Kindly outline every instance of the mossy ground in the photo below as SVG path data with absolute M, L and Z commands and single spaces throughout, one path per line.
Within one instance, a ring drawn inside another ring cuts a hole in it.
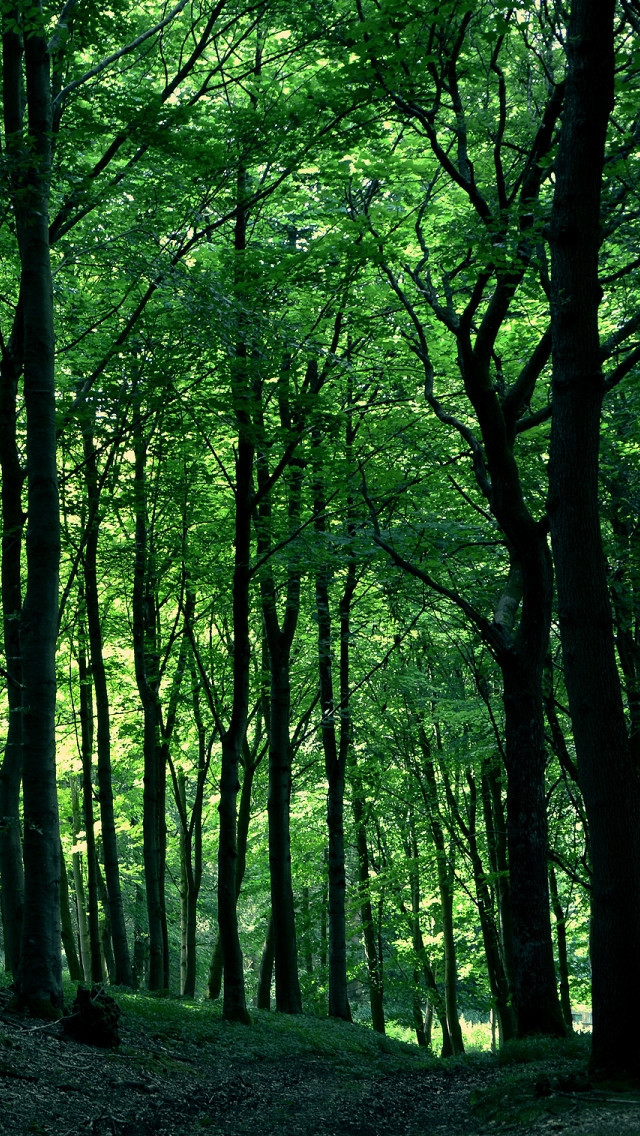
M 110 989 L 120 1006 L 121 1044 L 117 1050 L 96 1050 L 65 1037 L 60 1023 L 42 1022 L 8 1012 L 9 993 L 0 991 L 0 1133 L 79 1136 L 87 1131 L 97 1136 L 192 1136 L 202 1131 L 218 1136 L 481 1136 L 492 1133 L 565 1133 L 575 1136 L 640 1136 L 640 1097 L 629 1093 L 614 1097 L 584 1089 L 589 1044 L 583 1037 L 559 1043 L 542 1039 L 510 1044 L 499 1057 L 484 1051 L 444 1062 L 410 1044 L 375 1034 L 365 1027 L 303 1015 L 296 1017 L 253 1011 L 251 1026 L 223 1022 L 219 1005 Z M 70 987 L 64 994 L 70 1006 L 75 992 Z

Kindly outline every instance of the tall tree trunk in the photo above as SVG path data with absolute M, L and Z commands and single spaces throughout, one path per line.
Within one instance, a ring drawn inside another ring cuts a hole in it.
M 21 320 L 17 320 L 9 344 L 2 343 L 2 356 L 0 360 L 0 456 L 2 507 L 1 587 L 4 647 L 7 676 L 8 725 L 0 776 L 0 868 L 2 915 L 4 934 L 5 966 L 17 976 L 24 893 L 20 807 L 20 794 L 22 763 L 22 671 L 20 651 L 20 619 L 22 603 L 21 564 L 24 517 L 22 509 L 22 492 L 24 473 L 21 467 L 16 436 L 17 413 L 16 400 L 19 375 L 22 365 Z
M 60 852 L 61 860 L 61 888 L 60 892 L 61 908 L 61 936 L 71 981 L 81 983 L 84 979 L 84 973 L 77 953 L 71 912 L 67 871 L 62 848 Z
M 546 760 L 541 680 L 542 669 L 533 670 L 528 659 L 523 667 L 514 654 L 503 660 L 502 672 L 504 684 L 505 732 L 507 744 L 507 822 L 511 911 L 513 926 L 514 994 L 519 1037 L 542 1031 L 562 1036 L 565 1031 L 557 994 L 551 930 L 547 869 L 548 859 L 548 836 L 545 785 Z
M 364 796 L 361 776 L 357 766 L 355 753 L 351 751 L 349 759 L 352 794 L 352 808 L 355 828 L 360 899 L 359 903 L 364 950 L 369 982 L 369 992 L 372 1026 L 376 1032 L 385 1034 L 385 1022 L 383 1000 L 384 983 L 383 978 L 383 961 L 378 945 L 370 892 L 370 858 L 367 838 Z
M 164 873 L 166 767 L 164 746 L 161 741 L 160 709 L 158 700 L 159 662 L 156 638 L 156 598 L 153 565 L 153 551 L 149 547 L 149 538 L 146 497 L 146 445 L 143 437 L 139 410 L 136 406 L 134 430 L 135 472 L 135 556 L 132 608 L 134 655 L 136 679 L 143 710 L 143 747 L 144 767 L 143 822 L 144 865 L 148 916 L 149 950 L 149 990 L 166 989 L 168 981 L 168 959 L 166 955 L 166 919 Z
M 256 771 L 264 755 L 264 746 L 250 752 L 245 738 L 243 769 L 243 777 L 237 819 L 236 899 L 239 898 L 246 865 L 246 856 L 249 826 L 251 817 L 251 798 L 253 782 Z M 219 997 L 222 985 L 222 951 L 219 934 L 214 944 L 210 963 L 207 987 L 207 998 L 214 999 Z
M 27 583 L 20 628 L 23 692 L 23 797 L 25 894 L 17 988 L 19 1000 L 42 1013 L 60 1014 L 62 1005 L 60 933 L 60 848 L 55 759 L 56 648 L 60 536 L 56 452 L 53 304 L 49 243 L 49 187 L 52 127 L 50 76 L 44 16 L 40 2 L 30 6 L 23 46 L 17 33 L 4 30 L 5 65 L 10 64 L 3 92 L 9 109 L 5 113 L 6 141 L 13 182 L 12 203 L 16 223 L 21 267 L 20 289 L 24 350 L 24 393 L 27 440 L 27 520 L 26 553 Z M 11 81 L 20 65 L 22 45 L 24 52 L 28 139 L 23 146 L 20 79 L 15 86 Z M 5 10 L 3 20 L 20 19 L 18 10 Z
M 556 926 L 560 1000 L 567 1033 L 571 1033 L 573 1028 L 570 995 L 570 988 L 566 923 L 566 915 L 559 896 L 556 874 L 553 865 L 549 864 L 549 881 L 551 900 Z
M 276 1008 L 281 1012 L 292 1014 L 302 1013 L 302 1003 L 298 974 L 297 945 L 291 867 L 290 836 L 291 756 L 289 727 L 290 715 L 290 658 L 286 643 L 281 644 L 282 655 L 270 641 L 271 693 L 270 710 L 269 783 L 268 807 L 269 825 L 269 857 L 274 944 L 276 997 Z
M 272 561 L 272 512 L 262 411 L 260 381 L 256 376 L 253 386 L 256 422 L 260 429 L 260 446 L 256 461 L 259 501 L 256 521 L 258 558 L 262 561 L 260 580 L 263 620 L 268 649 L 270 681 L 269 719 L 269 781 L 268 804 L 269 832 L 269 857 L 275 962 L 276 1007 L 281 1012 L 296 1014 L 302 1012 L 302 1000 L 299 982 L 295 915 L 290 850 L 290 806 L 293 751 L 290 734 L 291 698 L 291 652 L 299 618 L 301 569 L 300 562 L 287 564 L 284 610 L 281 621 L 278 612 L 276 579 Z M 302 477 L 301 465 L 292 463 L 285 474 L 289 533 L 299 524 Z M 291 431 L 291 415 L 289 399 L 289 363 L 285 361 L 280 372 L 278 396 L 281 429 L 285 435 Z
M 457 966 L 453 914 L 454 888 L 454 869 L 451 857 L 452 849 L 447 847 L 444 830 L 440 817 L 435 770 L 426 733 L 421 728 L 420 737 L 423 760 L 421 766 L 421 784 L 425 792 L 425 802 L 428 808 L 429 822 L 436 854 L 436 866 L 440 899 L 443 937 L 445 1002 L 448 1031 L 454 1055 L 464 1053 L 464 1047 L 457 1005 Z
M 492 891 L 480 852 L 476 823 L 477 817 L 477 784 L 472 769 L 467 769 L 466 776 L 468 791 L 468 802 L 464 818 L 459 806 L 458 797 L 447 780 L 445 786 L 449 809 L 462 836 L 468 853 L 472 868 L 478 913 L 482 934 L 493 1006 L 498 1022 L 500 1045 L 516 1036 L 517 1026 L 501 949 L 500 938 L 494 916 L 494 904 Z
M 318 626 L 318 659 L 321 711 L 321 728 L 327 783 L 328 876 L 329 997 L 329 1016 L 352 1021 L 347 982 L 345 838 L 344 833 L 344 802 L 347 759 L 351 745 L 352 727 L 350 705 L 350 611 L 356 584 L 356 570 L 353 558 L 349 561 L 345 586 L 340 602 L 340 705 L 335 704 L 333 681 L 331 617 L 329 584 L 333 572 L 325 556 L 316 574 L 316 606 Z M 314 477 L 314 497 L 315 531 L 323 538 L 326 532 L 326 494 L 319 461 Z M 348 419 L 347 426 L 346 449 L 348 455 L 353 442 L 353 427 Z M 320 431 L 316 430 L 314 436 L 315 453 L 320 454 Z M 335 722 L 340 722 L 338 735 Z
M 100 947 L 97 871 L 97 857 L 93 800 L 93 701 L 91 695 L 91 681 L 88 674 L 83 643 L 79 646 L 78 663 L 80 694 L 80 706 L 83 814 L 86 851 L 89 921 L 90 959 L 90 973 L 92 983 L 99 983 L 102 979 L 102 967 Z
M 604 387 L 600 356 L 598 313 L 601 292 L 598 275 L 600 237 L 600 197 L 607 125 L 614 101 L 614 0 L 573 0 L 567 38 L 567 72 L 563 121 L 558 151 L 551 231 L 552 267 L 553 397 L 549 479 L 549 511 L 558 590 L 559 614 L 565 675 L 576 750 L 579 781 L 589 822 L 592 867 L 591 946 L 593 1023 L 592 1064 L 595 1073 L 640 1078 L 640 983 L 636 949 L 640 936 L 640 774 L 632 758 L 626 728 L 617 665 L 598 510 L 598 455 L 601 405 Z
M 146 904 L 144 890 L 140 884 L 136 883 L 133 916 L 133 971 L 134 987 L 139 990 L 148 984 L 148 962 L 149 958 L 148 945 L 148 934 L 146 924 Z
M 411 907 L 410 920 L 413 950 L 417 960 L 417 966 L 414 975 L 414 1020 L 419 1043 L 427 1047 L 430 1043 L 431 1029 L 427 1030 L 427 1023 L 420 1008 L 417 977 L 421 972 L 426 986 L 429 1010 L 428 1014 L 432 1018 L 435 1010 L 442 1032 L 442 1057 L 452 1056 L 454 1051 L 449 1031 L 445 1001 L 437 985 L 436 978 L 430 963 L 420 924 L 420 878 L 418 844 L 413 813 L 409 813 L 409 836 L 403 841 L 410 875 Z
M 270 1010 L 271 992 L 274 958 L 274 934 L 273 919 L 270 915 L 259 968 L 257 990 L 257 1009 Z
M 80 958 L 85 981 L 91 983 L 91 963 L 92 951 L 89 927 L 88 908 L 85 886 L 81 851 L 75 848 L 72 852 L 72 868 L 75 898 Z M 78 792 L 75 780 L 71 781 L 72 816 L 74 844 L 78 843 L 83 829 L 78 798 Z M 97 943 L 97 910 L 95 931 Z
M 503 804 L 501 780 L 501 766 L 498 758 L 484 760 L 481 771 L 481 793 L 489 862 L 489 866 L 495 881 L 495 892 L 498 915 L 500 951 L 511 1003 L 514 984 L 513 941 L 513 926 L 511 910 L 511 895 L 509 883 L 507 847 L 507 826 Z
M 134 983 L 127 937 L 120 880 L 111 770 L 111 738 L 109 696 L 104 661 L 101 617 L 98 588 L 97 557 L 100 519 L 99 514 L 100 493 L 95 446 L 91 426 L 83 424 L 84 473 L 89 509 L 83 564 L 84 574 L 84 589 L 92 681 L 95 692 L 97 731 L 97 774 L 105 879 L 109 899 L 115 967 L 115 980 L 118 985 L 130 986 Z

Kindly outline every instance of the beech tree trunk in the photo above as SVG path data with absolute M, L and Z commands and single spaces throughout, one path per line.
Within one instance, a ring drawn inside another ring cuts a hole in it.
M 84 840 L 86 847 L 87 881 L 89 925 L 90 959 L 90 977 L 92 983 L 99 983 L 102 979 L 102 965 L 100 945 L 97 870 L 97 857 L 94 821 L 93 770 L 93 700 L 91 696 L 91 687 L 83 645 L 79 647 L 78 662 L 80 693 L 80 713 L 82 761 L 82 791 Z
M 352 750 L 349 756 L 352 793 L 352 807 L 356 838 L 356 845 L 358 861 L 359 904 L 364 950 L 369 982 L 369 994 L 372 1026 L 375 1032 L 385 1034 L 383 961 L 378 945 L 370 894 L 370 859 L 367 839 L 364 797 L 360 774 L 358 770 L 355 754 Z
M 133 443 L 135 454 L 135 557 L 132 605 L 134 657 L 136 680 L 143 711 L 143 745 L 144 767 L 143 822 L 144 865 L 148 918 L 149 946 L 149 989 L 154 991 L 168 988 L 168 958 L 166 954 L 166 915 L 164 881 L 166 832 L 165 806 L 166 788 L 165 750 L 161 740 L 161 721 L 158 697 L 159 663 L 156 635 L 156 600 L 152 550 L 149 546 L 149 538 L 146 499 L 146 446 L 142 434 L 139 412 L 136 408 Z
M 49 61 L 42 8 L 40 2 L 31 5 L 22 43 L 20 8 L 3 13 L 3 86 L 6 144 L 12 184 L 12 204 L 18 240 L 21 269 L 20 289 L 24 370 L 23 377 L 26 418 L 27 483 L 26 590 L 20 626 L 23 693 L 22 710 L 24 853 L 25 890 L 17 987 L 19 1000 L 41 1013 L 59 1014 L 62 1008 L 60 905 L 60 851 L 55 758 L 56 647 L 60 537 L 56 453 L 53 305 L 49 242 L 49 186 L 52 128 Z M 23 139 L 21 74 L 23 53 L 28 139 Z
M 340 601 L 339 672 L 339 704 L 334 703 L 332 624 L 330 602 L 330 583 L 334 568 L 326 553 L 316 573 L 316 606 L 318 625 L 318 659 L 321 714 L 321 730 L 327 782 L 328 880 L 328 912 L 329 1016 L 351 1022 L 352 1018 L 348 997 L 347 970 L 345 839 L 344 830 L 344 804 L 347 762 L 352 742 L 352 718 L 350 704 L 350 680 L 351 608 L 356 586 L 356 565 L 352 556 L 348 560 L 346 578 Z M 314 528 L 323 539 L 327 530 L 327 513 L 326 492 L 321 464 L 317 460 L 314 475 Z M 351 377 L 348 377 L 348 407 L 345 438 L 345 455 L 351 464 L 355 433 L 351 415 Z M 347 526 L 350 536 L 354 532 L 352 500 L 347 498 Z M 314 427 L 313 437 L 315 454 L 321 455 L 319 427 Z
M 290 660 L 287 645 L 281 644 L 281 655 L 270 641 L 271 692 L 270 709 L 269 782 L 268 806 L 269 828 L 269 857 L 274 944 L 276 999 L 276 1008 L 281 1012 L 295 1014 L 303 1012 L 298 973 L 297 944 L 291 866 L 290 837 L 291 751 L 289 728 L 290 710 Z
M 100 493 L 95 446 L 90 425 L 83 426 L 84 473 L 89 510 L 83 566 L 84 574 L 84 586 L 91 672 L 95 694 L 96 724 L 97 774 L 105 879 L 109 900 L 115 968 L 115 980 L 118 985 L 133 986 L 133 974 L 127 938 L 120 880 L 111 770 L 111 735 L 109 698 L 103 651 L 103 643 L 98 586 L 97 558 L 100 519 L 99 514 Z
M 22 491 L 24 476 L 20 463 L 16 435 L 16 400 L 22 348 L 16 341 L 16 333 L 20 338 L 20 322 L 7 345 L 3 344 L 0 362 L 0 456 L 2 508 L 1 590 L 8 711 L 8 725 L 0 776 L 0 868 L 2 916 L 4 935 L 5 965 L 13 975 L 17 974 L 24 893 L 20 809 L 20 793 L 22 766 L 22 673 L 19 633 L 22 602 L 21 561 L 24 520 L 22 508 Z
M 61 874 L 61 890 L 60 894 L 61 904 L 61 937 L 69 971 L 69 976 L 72 982 L 84 982 L 84 973 L 78 957 L 71 914 L 68 879 L 62 848 L 60 852 Z
M 557 579 L 560 625 L 566 682 L 576 750 L 579 781 L 589 822 L 592 872 L 591 947 L 593 1027 L 591 1064 L 596 1075 L 640 1078 L 640 981 L 637 956 L 640 928 L 640 776 L 632 757 L 625 722 L 617 665 L 598 510 L 598 457 L 601 407 L 604 385 L 600 356 L 598 313 L 601 292 L 598 275 L 600 237 L 600 197 L 607 125 L 614 101 L 614 0 L 573 0 L 567 38 L 567 73 L 563 120 L 558 153 L 551 230 L 552 268 L 553 400 L 549 479 L 549 513 Z

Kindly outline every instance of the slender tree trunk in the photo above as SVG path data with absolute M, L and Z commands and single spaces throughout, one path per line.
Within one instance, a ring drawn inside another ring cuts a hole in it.
M 312 920 L 309 888 L 306 884 L 302 889 L 302 916 L 303 952 L 305 972 L 311 979 L 315 972 L 314 968 L 313 947 L 311 933 Z
M 509 1001 L 513 1002 L 514 975 L 513 952 L 513 926 L 511 910 L 511 895 L 509 883 L 507 848 L 507 825 L 504 813 L 499 759 L 492 759 L 483 763 L 481 774 L 481 793 L 489 862 L 489 866 L 495 880 L 495 893 L 497 904 L 499 928 L 499 944 L 502 962 L 507 982 Z
M 85 977 L 78 956 L 75 941 L 73 925 L 70 908 L 68 877 L 63 852 L 61 846 L 61 889 L 60 893 L 61 903 L 61 937 L 69 971 L 69 977 L 74 982 L 82 982 Z
M 283 644 L 283 653 L 280 658 L 270 643 L 271 689 L 270 713 L 269 782 L 268 808 L 269 824 L 269 856 L 275 959 L 276 1008 L 281 1012 L 295 1014 L 303 1012 L 298 973 L 297 945 L 291 867 L 290 836 L 291 756 L 289 729 L 290 711 L 290 662 L 288 650 Z
M 149 989 L 153 991 L 167 988 L 166 921 L 164 882 L 165 808 L 165 749 L 161 742 L 160 715 L 158 700 L 159 662 L 156 639 L 156 607 L 155 584 L 149 538 L 146 499 L 146 447 L 137 408 L 134 433 L 135 469 L 135 515 L 136 535 L 133 598 L 132 602 L 134 658 L 137 685 L 143 710 L 143 753 L 144 761 L 143 828 L 144 864 L 148 917 L 149 949 Z
M 247 196 L 247 171 L 241 165 L 238 170 L 236 219 L 234 233 L 234 259 L 235 287 L 238 303 L 236 348 L 231 363 L 231 395 L 238 433 L 235 467 L 235 544 L 232 595 L 233 617 L 233 705 L 228 729 L 222 735 L 222 756 L 219 811 L 218 884 L 218 917 L 224 976 L 223 1015 L 225 1019 L 248 1023 L 242 954 L 239 938 L 237 912 L 237 875 L 238 841 L 236 804 L 239 790 L 239 772 L 246 735 L 249 695 L 249 673 L 251 654 L 249 623 L 251 567 L 251 512 L 253 504 L 254 433 L 251 418 L 247 368 L 247 352 L 244 331 L 245 272 L 244 261 L 248 212 L 244 204 Z
M 268 648 L 270 681 L 269 722 L 269 782 L 268 805 L 269 831 L 269 858 L 275 958 L 276 1007 L 281 1012 L 295 1014 L 303 1012 L 298 972 L 297 946 L 290 845 L 290 806 L 293 751 L 290 736 L 291 696 L 291 651 L 299 618 L 301 566 L 292 562 L 287 568 L 284 612 L 281 623 L 278 614 L 277 591 L 273 568 L 269 560 L 272 542 L 270 492 L 268 486 L 267 451 L 262 443 L 256 461 L 259 498 L 257 523 L 257 555 L 263 562 L 260 579 L 263 619 Z M 296 464 L 287 473 L 288 521 L 291 532 L 299 522 L 302 470 Z M 291 428 L 287 364 L 280 369 L 279 404 L 281 424 L 284 431 Z M 256 407 L 255 417 L 263 436 L 263 428 L 260 383 L 256 380 L 253 390 Z
M 90 952 L 90 973 L 92 983 L 99 983 L 102 979 L 102 967 L 100 947 L 97 871 L 97 857 L 94 822 L 92 762 L 93 752 L 93 708 L 90 679 L 88 675 L 84 648 L 81 643 L 78 658 L 80 693 L 80 709 L 82 768 L 82 788 L 84 831 L 86 849 Z
M 109 898 L 97 853 L 95 858 L 97 889 L 102 908 L 103 914 L 99 921 L 99 939 L 101 951 L 100 965 L 101 969 L 101 980 L 115 981 L 115 958 L 113 952 Z
M 437 985 L 435 975 L 429 961 L 420 924 L 420 878 L 417 837 L 413 815 L 409 814 L 409 838 L 404 842 L 410 874 L 411 908 L 410 920 L 413 949 L 418 963 L 417 974 L 421 972 L 426 986 L 430 1017 L 436 1014 L 442 1030 L 442 1057 L 452 1056 L 454 1051 L 447 1020 L 447 1013 L 445 1001 Z M 419 1044 L 429 1045 L 431 1030 L 427 1031 L 426 1024 L 420 1009 L 419 994 L 416 983 L 414 1002 L 414 1019 L 417 1031 L 418 1013 L 420 1023 Z M 420 1035 L 425 1039 L 420 1042 Z
M 84 462 L 83 466 L 89 509 L 89 515 L 83 565 L 84 569 L 84 589 L 92 679 L 95 692 L 97 731 L 97 774 L 105 879 L 109 898 L 115 967 L 115 980 L 118 985 L 130 986 L 134 983 L 127 937 L 120 880 L 111 770 L 111 737 L 108 687 L 104 663 L 102 630 L 98 588 L 97 559 L 99 528 L 99 490 L 96 455 L 93 437 L 90 427 L 86 425 L 83 429 Z
M 451 858 L 452 848 L 447 849 L 444 830 L 440 819 L 437 788 L 434 765 L 430 755 L 430 746 L 425 733 L 422 729 L 420 733 L 423 758 L 421 771 L 426 792 L 425 796 L 429 812 L 429 822 L 436 854 L 436 865 L 440 898 L 443 937 L 445 1002 L 448 1031 L 454 1054 L 465 1053 L 457 1005 L 457 963 L 453 917 L 454 883 L 455 875 Z
M 249 826 L 251 817 L 251 796 L 254 776 L 265 752 L 249 754 L 249 746 L 245 743 L 245 756 L 243 764 L 243 777 L 237 819 L 236 901 L 239 898 L 246 865 L 246 856 Z M 207 998 L 214 999 L 220 996 L 222 985 L 222 951 L 219 933 L 215 941 L 210 963 L 207 988 Z
M 567 73 L 563 121 L 558 152 L 551 232 L 552 268 L 553 400 L 549 479 L 549 511 L 558 590 L 559 614 L 565 674 L 577 759 L 579 781 L 589 822 L 592 869 L 591 953 L 593 1022 L 592 1067 L 597 1075 L 640 1078 L 640 982 L 636 950 L 640 935 L 640 774 L 632 758 L 626 729 L 615 650 L 598 509 L 598 455 L 601 405 L 604 389 L 600 357 L 598 314 L 601 291 L 598 275 L 600 237 L 600 197 L 607 125 L 614 101 L 614 0 L 573 0 L 567 38 Z
M 274 958 L 274 934 L 273 919 L 270 915 L 259 969 L 257 991 L 257 1009 L 270 1010 L 271 992 Z
M 82 862 L 82 852 L 74 850 L 72 854 L 72 870 L 75 896 L 80 956 L 85 981 L 91 982 L 91 966 L 92 951 L 88 915 L 88 907 L 86 895 Z M 74 844 L 79 840 L 83 827 L 81 821 L 77 787 L 75 781 L 71 782 L 71 792 L 73 827 Z M 97 912 L 96 914 L 95 933 L 97 943 Z
M 355 827 L 360 891 L 360 912 L 364 949 L 369 981 L 369 991 L 372 1025 L 376 1032 L 385 1033 L 385 1023 L 383 1001 L 383 961 L 378 946 L 370 892 L 370 861 L 365 820 L 364 794 L 354 752 L 350 756 L 350 762 L 352 793 L 352 807 Z
M 348 995 L 347 979 L 345 842 L 344 837 L 344 801 L 347 759 L 351 745 L 350 678 L 350 610 L 355 587 L 355 565 L 352 559 L 348 566 L 346 583 L 340 603 L 340 705 L 335 707 L 333 679 L 330 592 L 331 569 L 325 561 L 316 574 L 316 607 L 318 623 L 318 658 L 321 710 L 321 726 L 327 784 L 329 985 L 329 1016 L 352 1021 Z M 326 532 L 326 496 L 320 468 L 315 474 L 314 495 L 315 530 L 322 538 Z M 351 426 L 347 423 L 347 453 L 352 443 Z M 317 430 L 314 439 L 316 453 L 320 453 L 320 436 Z M 339 737 L 336 728 L 336 720 L 340 722 Z
M 477 789 L 475 775 L 468 769 L 466 776 L 469 791 L 468 796 L 467 819 L 463 819 L 459 809 L 457 799 L 451 787 L 447 784 L 447 797 L 450 809 L 464 838 L 472 868 L 478 913 L 480 921 L 494 1011 L 497 1015 L 500 1045 L 516 1036 L 517 1024 L 502 956 L 498 931 L 494 917 L 494 905 L 492 893 L 479 849 L 476 823 L 477 813 Z
M 140 884 L 136 884 L 133 917 L 133 976 L 135 989 L 140 989 L 148 984 L 148 961 L 149 957 L 148 944 L 148 935 L 145 916 L 145 896 L 144 891 Z
M 551 899 L 556 928 L 560 1000 L 567 1033 L 572 1033 L 573 1026 L 571 1008 L 566 923 L 566 916 L 559 895 L 556 875 L 553 865 L 549 864 L 549 882 Z

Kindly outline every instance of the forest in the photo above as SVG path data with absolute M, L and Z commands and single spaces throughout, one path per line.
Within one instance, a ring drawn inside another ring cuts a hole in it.
M 4 965 L 19 1004 L 39 1016 L 60 1017 L 64 979 L 219 1000 L 225 1020 L 250 1024 L 253 1008 L 355 1021 L 446 1055 L 463 1053 L 465 1023 L 486 1023 L 487 1046 L 536 1035 L 567 1036 L 582 1012 L 593 1014 L 592 1073 L 640 1078 L 640 387 L 639 235 L 640 0 L 206 0 L 110 0 L 2 0 L 0 286 L 1 648 L 0 866 Z

